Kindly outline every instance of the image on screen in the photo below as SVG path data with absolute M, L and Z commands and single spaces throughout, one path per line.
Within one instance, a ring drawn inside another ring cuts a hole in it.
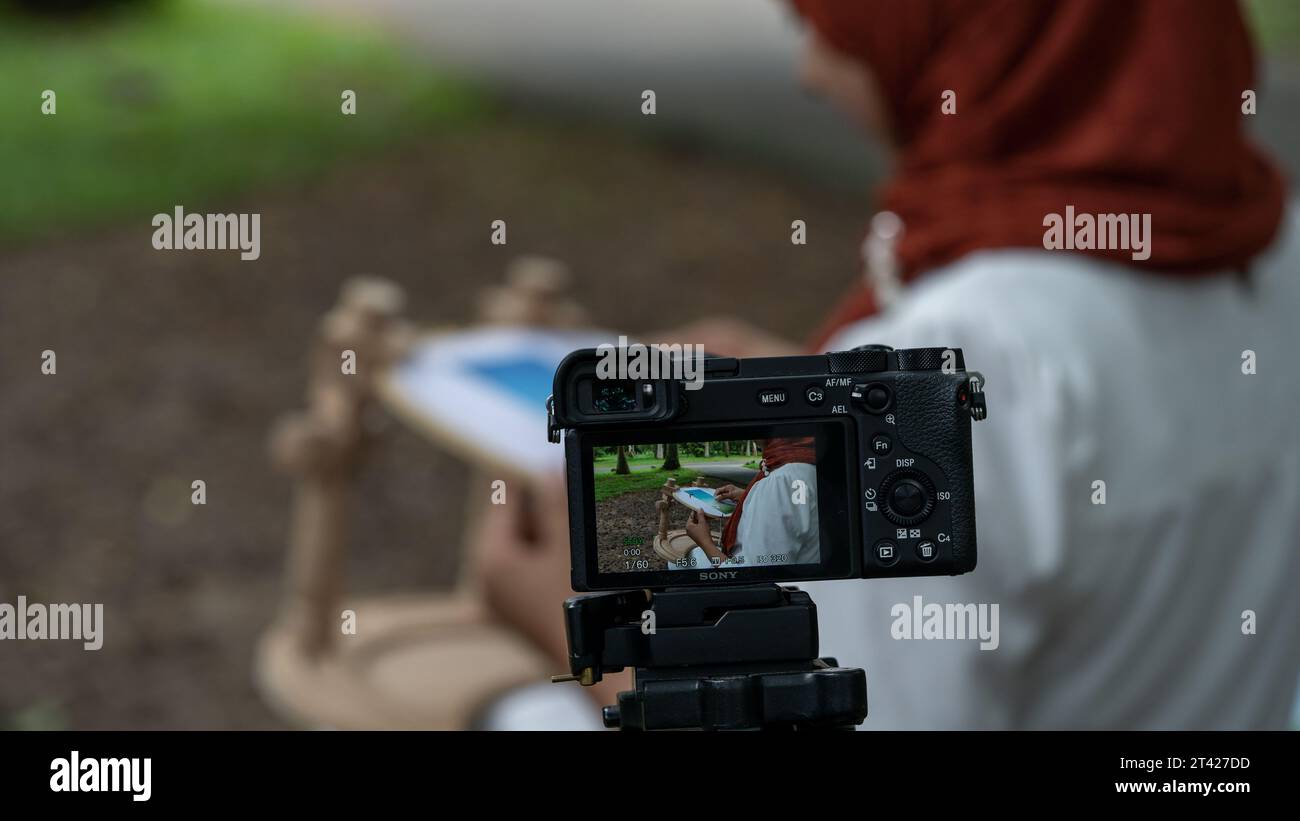
M 606 445 L 591 449 L 598 572 L 610 573 L 762 567 L 817 564 L 822 560 L 817 494 L 817 452 L 815 436 L 776 438 Z

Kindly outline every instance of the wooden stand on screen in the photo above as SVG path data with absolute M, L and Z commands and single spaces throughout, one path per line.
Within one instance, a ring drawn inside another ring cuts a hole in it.
M 653 543 L 653 548 L 656 554 L 666 561 L 675 563 L 683 560 L 696 545 L 684 529 L 668 530 L 670 509 L 674 502 L 673 495 L 679 488 L 675 477 L 669 477 L 661 489 L 661 497 L 655 504 L 659 517 L 659 527 Z M 698 477 L 695 484 L 700 484 Z

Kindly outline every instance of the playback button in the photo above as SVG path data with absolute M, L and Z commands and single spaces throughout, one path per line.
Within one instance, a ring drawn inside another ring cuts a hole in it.
M 881 540 L 875 544 L 874 550 L 877 560 L 882 565 L 887 566 L 891 566 L 898 561 L 898 547 L 894 542 L 887 540 Z

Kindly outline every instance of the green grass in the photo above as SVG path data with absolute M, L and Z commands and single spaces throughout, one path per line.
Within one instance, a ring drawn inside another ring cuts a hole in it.
M 1249 0 L 1246 6 L 1260 45 L 1266 50 L 1282 56 L 1293 58 L 1300 57 L 1300 3 L 1295 0 Z
M 729 455 L 713 454 L 707 457 L 683 453 L 679 453 L 679 461 L 694 463 L 730 463 L 745 459 L 744 455 L 738 454 Z M 665 458 L 650 454 L 627 458 L 628 465 L 662 464 Z M 617 456 L 603 456 L 593 460 L 596 465 L 615 466 L 617 462 Z
M 309 179 L 346 157 L 384 148 L 430 131 L 472 122 L 486 108 L 480 94 L 445 79 L 371 31 L 326 27 L 305 18 L 248 6 L 187 0 L 167 0 L 109 16 L 58 22 L 0 15 L 0 242 L 24 240 L 126 218 L 148 226 L 149 217 L 181 204 L 188 210 L 213 210 L 248 189 Z M 357 115 L 345 117 L 340 110 L 343 89 L 357 92 Z M 42 115 L 42 92 L 48 88 L 57 94 L 57 114 Z
M 675 477 L 679 486 L 684 486 L 692 482 L 698 475 L 697 471 L 685 469 L 674 471 L 665 471 L 659 470 L 633 473 L 622 475 L 597 470 L 594 475 L 594 495 L 596 503 L 628 493 L 661 488 L 669 476 Z

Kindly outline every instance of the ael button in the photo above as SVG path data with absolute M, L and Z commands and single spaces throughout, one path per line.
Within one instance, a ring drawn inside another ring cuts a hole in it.
M 891 396 L 888 388 L 883 383 L 855 384 L 851 394 L 852 399 L 870 413 L 877 414 L 882 413 L 889 408 L 891 401 Z

